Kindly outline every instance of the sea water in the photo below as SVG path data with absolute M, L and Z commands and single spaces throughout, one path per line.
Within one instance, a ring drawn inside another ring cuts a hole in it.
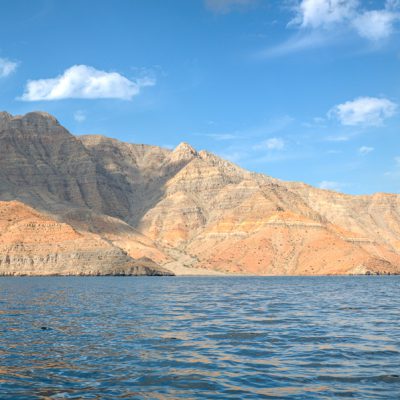
M 362 277 L 78 277 L 52 277 L 0 278 L 0 399 L 99 399 L 324 399 L 341 398 L 364 399 L 400 399 L 400 276 L 366 276 Z

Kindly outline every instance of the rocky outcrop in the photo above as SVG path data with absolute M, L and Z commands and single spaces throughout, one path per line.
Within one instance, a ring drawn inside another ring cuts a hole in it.
M 264 175 L 249 172 L 206 151 L 197 151 L 185 142 L 172 151 L 155 146 L 129 144 L 96 135 L 74 137 L 47 113 L 33 113 L 14 117 L 6 113 L 0 113 L 0 200 L 17 200 L 35 208 L 30 210 L 53 221 L 47 226 L 13 223 L 0 237 L 4 242 L 0 251 L 0 269 L 7 263 L 9 271 L 53 272 L 62 266 L 66 273 L 139 273 L 134 266 L 140 264 L 144 273 L 152 274 L 151 270 L 165 272 L 159 265 L 178 274 L 207 274 L 230 273 L 267 275 L 400 273 L 400 195 L 378 194 L 370 196 L 351 196 L 314 188 L 301 183 L 285 182 Z M 40 243 L 30 242 L 41 230 L 51 232 Z M 13 235 L 18 235 L 24 247 L 14 246 Z M 60 238 L 61 242 L 51 242 L 50 237 Z M 93 261 L 100 254 L 102 262 Z
M 1 200 L 8 200 L 18 199 L 36 208 L 57 212 L 66 207 L 83 207 L 95 210 L 109 215 L 122 216 L 128 212 L 128 193 L 122 183 L 114 184 L 113 177 L 97 163 L 88 150 L 83 146 L 81 142 L 60 125 L 56 119 L 48 114 L 40 112 L 34 112 L 21 116 L 12 117 L 6 113 L 0 113 L 0 178 Z
M 0 202 L 0 275 L 172 275 L 169 271 L 165 270 L 149 259 L 132 259 L 127 253 L 98 236 L 88 232 L 79 232 L 68 224 L 57 221 L 17 201 Z

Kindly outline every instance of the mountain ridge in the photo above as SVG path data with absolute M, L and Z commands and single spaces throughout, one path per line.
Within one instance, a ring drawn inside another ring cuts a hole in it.
M 89 233 L 125 253 L 131 260 L 150 259 L 163 270 L 163 266 L 171 271 L 180 274 L 217 274 L 221 273 L 271 275 L 304 275 L 370 273 L 400 273 L 400 196 L 395 194 L 349 195 L 315 188 L 303 183 L 282 181 L 262 174 L 248 171 L 205 150 L 197 151 L 184 141 L 173 150 L 150 145 L 142 145 L 126 143 L 100 135 L 73 136 L 51 115 L 41 112 L 34 112 L 15 117 L 7 113 L 0 113 L 0 201 L 18 200 L 30 207 L 72 227 L 83 234 Z

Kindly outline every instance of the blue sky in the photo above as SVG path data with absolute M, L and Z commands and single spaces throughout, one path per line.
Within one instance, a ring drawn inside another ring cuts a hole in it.
M 198 149 L 208 149 L 246 168 L 282 179 L 303 181 L 316 186 L 357 194 L 400 191 L 400 40 L 400 1 L 314 0 L 120 0 L 116 1 L 92 0 L 15 0 L 3 3 L 0 17 L 0 108 L 16 115 L 39 109 L 51 113 L 74 134 L 102 134 L 125 141 L 173 147 L 185 140 Z

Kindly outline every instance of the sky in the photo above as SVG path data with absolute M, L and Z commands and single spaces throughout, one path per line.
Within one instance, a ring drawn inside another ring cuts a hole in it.
M 357 0 L 99 0 L 14 0 L 2 3 L 0 17 L 0 109 L 16 115 L 38 110 L 52 113 L 72 134 L 101 134 L 127 142 L 150 144 L 173 148 L 185 140 L 198 150 L 207 149 L 247 169 L 289 181 L 302 181 L 318 187 L 354 194 L 368 194 L 376 192 L 400 192 L 400 0 L 365 1 Z

